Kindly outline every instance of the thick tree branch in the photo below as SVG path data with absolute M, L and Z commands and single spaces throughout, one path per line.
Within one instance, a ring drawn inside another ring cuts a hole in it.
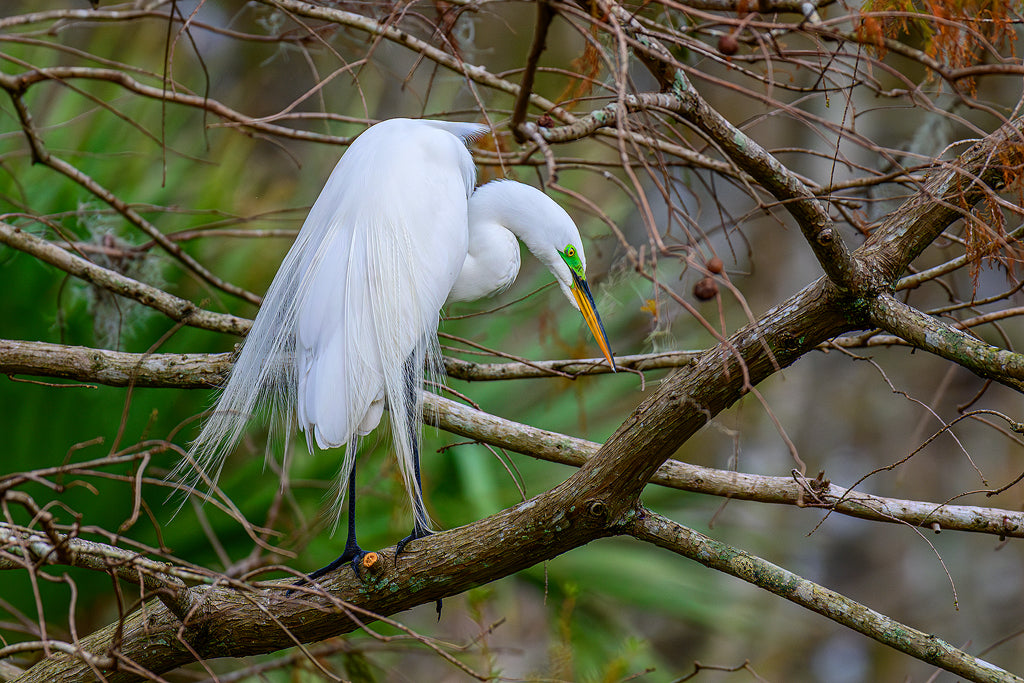
M 855 326 L 837 313 L 827 280 L 819 280 L 734 334 L 729 339 L 703 355 L 686 371 L 678 373 L 664 381 L 658 390 L 641 404 L 604 445 L 596 456 L 585 464 L 575 478 L 578 486 L 603 491 L 615 515 L 622 506 L 636 500 L 649 479 L 679 446 L 716 415 L 742 397 L 748 388 L 790 364 L 822 342 Z
M 350 632 L 375 614 L 388 615 L 427 603 L 509 575 L 595 539 L 615 533 L 604 505 L 590 499 L 586 490 L 562 487 L 468 526 L 436 534 L 410 545 L 395 568 L 394 547 L 380 552 L 378 561 L 365 570 L 362 581 L 349 570 L 328 575 L 318 583 L 328 593 L 321 595 L 315 587 L 300 587 L 289 597 L 294 579 L 256 586 L 242 584 L 203 586 L 192 589 L 195 607 L 182 623 L 162 605 L 154 602 L 80 641 L 87 652 L 104 653 L 119 633 L 119 656 L 154 671 L 167 671 L 200 658 L 255 655 Z M 21 682 L 59 680 L 69 683 L 95 678 L 87 663 L 66 655 L 55 655 L 42 661 L 17 680 Z M 111 682 L 139 680 L 136 674 L 123 670 L 107 675 Z
M 211 388 L 219 386 L 225 379 L 233 361 L 233 353 L 209 354 L 139 354 L 39 342 L 0 340 L 0 374 L 38 376 L 67 379 L 119 387 L 133 386 L 142 387 Z
M 896 621 L 857 602 L 760 558 L 715 540 L 654 513 L 644 510 L 634 518 L 630 527 L 633 536 L 694 560 L 710 568 L 729 574 L 771 592 L 904 653 L 973 681 L 989 683 L 1023 683 L 1023 679 L 956 648 L 934 635 L 928 634 Z
M 42 342 L 0 339 L 0 375 L 21 375 L 69 379 L 118 387 L 131 386 L 162 388 L 200 389 L 220 386 L 225 381 L 232 363 L 233 353 L 201 354 L 141 354 Z M 449 357 L 444 357 L 446 373 L 449 377 L 470 382 L 608 374 L 612 372 L 603 358 L 583 359 L 565 359 L 533 362 L 475 363 Z M 685 367 L 701 354 L 699 350 L 616 356 L 617 367 L 642 372 Z M 236 328 L 248 329 L 250 320 L 223 315 L 226 323 L 238 322 Z M 214 322 L 221 314 L 212 313 Z
M 1024 393 L 1024 354 L 1016 353 L 993 346 L 938 318 L 927 315 L 887 294 L 876 296 L 870 311 L 871 320 L 874 324 L 920 348 L 952 361 L 982 377 L 994 380 Z

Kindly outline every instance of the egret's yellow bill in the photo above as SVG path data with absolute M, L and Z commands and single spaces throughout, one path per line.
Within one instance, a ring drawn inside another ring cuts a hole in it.
M 601 320 L 594 303 L 592 295 L 586 280 L 578 276 L 574 271 L 570 270 L 572 274 L 574 282 L 571 290 L 582 314 L 599 345 L 602 353 L 610 365 L 613 372 L 617 371 L 614 359 Z

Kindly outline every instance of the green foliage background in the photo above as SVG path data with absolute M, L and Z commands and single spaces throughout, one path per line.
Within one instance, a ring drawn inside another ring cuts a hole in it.
M 74 89 L 55 85 L 34 88 L 28 100 L 50 150 L 126 200 L 166 234 L 216 224 L 296 229 L 342 149 L 291 142 L 269 142 L 210 125 L 214 118 L 130 95 L 111 83 L 77 81 Z M 661 656 L 644 639 L 623 638 L 622 627 L 645 609 L 669 615 L 691 614 L 696 624 L 712 617 L 712 604 L 692 591 L 711 577 L 701 572 L 681 572 L 672 557 L 610 540 L 446 604 L 442 623 L 424 630 L 464 629 L 466 620 L 514 616 L 524 595 L 547 615 L 550 656 L 534 673 L 613 681 L 658 664 Z M 152 439 L 169 439 L 183 447 L 196 429 L 196 417 L 212 401 L 212 392 L 75 386 L 63 388 L 8 382 L 0 394 L 0 411 L 7 426 L 3 471 L 17 472 L 70 459 L 83 462 Z M 168 319 L 124 300 L 99 306 L 94 288 L 14 251 L 0 247 L 0 274 L 7 292 L 2 301 L 3 337 L 145 351 L 176 352 L 226 351 L 237 341 L 186 327 L 173 331 Z M 28 231 L 58 240 L 57 231 L 17 213 L 43 214 L 66 240 L 134 246 L 148 241 L 81 187 L 31 160 L 11 107 L 0 106 L 0 212 Z M 640 395 L 635 375 L 597 380 L 528 380 L 515 385 L 451 383 L 488 411 L 545 428 L 604 441 Z M 459 445 L 454 437 L 428 429 L 424 461 L 427 496 L 435 520 L 445 528 L 472 522 L 522 499 L 505 465 L 481 446 Z M 206 75 L 189 45 L 181 43 L 174 64 L 177 79 L 222 101 L 245 103 L 244 111 L 270 113 L 299 94 L 288 72 L 299 67 L 300 56 L 261 45 L 201 46 Z M 511 311 L 444 324 L 442 330 L 530 358 L 596 354 L 585 328 L 550 286 Z M 208 505 L 202 511 L 222 548 L 223 556 L 210 546 L 190 505 L 173 517 L 178 500 L 166 501 L 167 490 L 154 486 L 145 490 L 146 515 L 125 532 L 139 543 L 164 546 L 188 562 L 215 567 L 226 557 L 235 562 L 251 550 L 251 541 L 235 523 Z M 366 548 L 389 546 L 408 531 L 411 515 L 384 437 L 360 459 L 359 533 Z M 185 241 L 183 248 L 225 279 L 262 294 L 289 244 L 289 239 L 209 239 Z M 331 535 L 325 499 L 339 463 L 332 452 L 310 457 L 299 442 L 292 477 L 302 482 L 295 499 L 306 521 L 326 526 L 291 565 L 303 572 L 327 563 L 340 552 L 343 534 Z M 65 44 L 90 53 L 138 65 L 159 76 L 166 26 L 142 21 L 130 31 L 93 28 L 68 32 Z M 65 523 L 80 515 L 93 528 L 118 529 L 131 512 L 132 500 L 125 483 L 92 478 L 68 482 L 52 511 Z M 220 485 L 251 520 L 259 521 L 273 498 L 278 480 L 263 464 L 258 426 L 228 464 Z M 197 282 L 158 249 L 150 249 L 128 274 L 211 308 L 251 317 L 255 309 Z M 365 116 L 361 103 L 390 99 L 389 75 L 366 69 L 355 84 L 342 78 L 320 93 L 324 110 L 340 115 Z M 100 626 L 115 615 L 108 577 L 69 569 L 78 588 L 77 623 L 80 633 Z M 531 497 L 568 475 L 567 469 L 514 455 L 509 459 Z M 402 102 L 401 112 L 371 105 L 373 116 L 445 109 L 459 86 L 438 78 L 428 104 Z M 15 611 L 33 616 L 36 602 L 27 576 L 6 576 L 1 598 Z M 636 350 L 644 331 L 632 331 L 626 302 L 607 323 L 618 351 Z M 548 283 L 549 277 L 526 253 L 521 278 L 512 292 L 482 306 L 499 305 Z M 7 43 L 7 69 L 18 59 L 42 67 L 68 59 L 58 51 Z M 48 617 L 58 623 L 69 595 L 67 585 L 42 583 L 37 588 Z M 411 655 L 375 654 L 366 679 L 388 678 L 387 670 Z M 158 455 L 149 476 L 166 474 L 177 461 L 175 451 Z M 363 130 L 360 125 L 324 124 L 313 128 L 353 135 Z M 645 576 L 641 586 L 621 582 L 623 569 Z M 223 3 L 221 11 L 246 15 L 241 3 Z M 98 328 L 97 317 L 117 332 L 107 340 Z M 24 489 L 42 501 L 50 495 L 39 486 Z M 590 260 L 609 262 L 596 244 Z M 462 305 L 451 313 L 464 314 L 482 307 Z M 600 227 L 583 223 L 584 233 L 596 233 Z M 607 291 L 599 299 L 630 295 Z
M 689 671 L 695 658 L 736 665 L 746 658 L 784 680 L 822 680 L 815 657 L 846 645 L 841 629 L 807 616 L 794 625 L 797 609 L 660 551 L 625 540 L 605 540 L 448 602 L 439 625 L 428 605 L 400 618 L 415 629 L 447 640 L 468 641 L 500 620 L 505 622 L 463 657 L 473 667 L 533 680 L 669 681 Z M 135 206 L 164 233 L 214 226 L 296 229 L 343 149 L 246 134 L 190 109 L 133 96 L 110 83 L 77 81 L 34 87 L 27 98 L 50 150 Z M 221 41 L 199 30 L 196 44 L 178 40 L 172 62 L 177 83 L 254 115 L 272 115 L 308 92 L 305 110 L 336 115 L 337 121 L 307 120 L 300 124 L 318 132 L 357 135 L 363 118 L 421 114 L 472 118 L 472 97 L 459 81 L 380 45 L 381 59 L 336 76 L 319 91 L 308 90 L 339 66 L 323 53 L 249 41 Z M 780 563 L 815 580 L 831 577 L 855 597 L 901 611 L 916 600 L 941 604 L 914 625 L 946 627 L 954 611 L 929 547 L 906 529 L 833 519 L 810 541 L 805 536 L 821 516 L 736 502 L 719 511 L 720 501 L 651 488 L 644 501 L 656 510 Z M 0 474 L 89 459 L 157 438 L 185 447 L 212 392 L 51 386 L 3 381 L 0 404 L 5 439 Z M 0 247 L 0 337 L 90 346 L 114 342 L 126 351 L 194 352 L 230 350 L 237 340 L 183 327 L 125 301 L 100 305 L 90 287 L 19 253 Z M 820 465 L 843 485 L 903 452 L 913 420 L 895 397 L 851 402 L 872 372 L 817 356 L 762 388 L 813 469 Z M 49 238 L 139 245 L 148 241 L 79 186 L 32 161 L 9 101 L 0 104 L 0 211 L 7 221 Z M 505 458 L 517 474 L 484 448 L 428 428 L 424 456 L 426 499 L 439 526 L 451 529 L 519 502 L 518 477 L 528 498 L 565 479 L 567 468 L 513 454 Z M 635 374 L 569 380 L 552 379 L 497 383 L 449 383 L 489 412 L 539 427 L 603 442 L 645 394 Z M 687 321 L 653 330 L 642 284 L 617 268 L 617 255 L 600 222 L 566 201 L 585 235 L 592 279 L 613 347 L 620 355 L 664 348 L 703 348 L 711 337 Z M 504 311 L 444 323 L 441 330 L 532 359 L 597 355 L 585 327 L 552 286 Z M 176 508 L 163 487 L 148 486 L 145 515 L 122 532 L 138 543 L 164 547 L 188 562 L 213 567 L 241 560 L 253 547 L 243 529 L 212 506 Z M 83 26 L 33 42 L 3 42 L 5 72 L 74 61 L 59 45 L 139 66 L 138 79 L 160 85 L 168 27 L 144 20 L 131 26 Z M 341 552 L 342 534 L 332 535 L 325 503 L 338 461 L 332 452 L 308 456 L 297 442 L 280 545 L 311 534 L 315 537 L 288 565 L 304 572 L 326 564 Z M 785 475 L 792 466 L 786 449 L 754 399 L 746 399 L 677 455 L 692 462 L 727 468 L 742 454 L 741 470 Z M 365 548 L 387 547 L 407 533 L 411 520 L 385 437 L 360 458 L 360 535 Z M 89 528 L 117 530 L 131 513 L 130 489 L 123 481 L 70 477 L 62 491 L 24 486 L 66 524 L 80 517 Z M 261 294 L 290 244 L 287 238 L 186 240 L 182 247 L 225 279 Z M 330 663 L 355 680 L 463 680 L 447 665 L 416 647 L 384 649 L 360 634 L 354 651 Z M 278 475 L 263 463 L 263 429 L 257 426 L 229 462 L 221 486 L 251 521 L 260 522 L 274 497 Z M 729 265 L 757 313 L 794 288 L 790 280 L 776 282 L 779 269 L 799 271 L 805 251 L 772 235 L 749 243 L 765 265 L 756 272 L 741 253 Z M 132 274 L 207 308 L 252 317 L 254 309 L 199 282 L 157 249 L 149 249 Z M 496 20 L 476 22 L 475 45 L 486 47 L 492 69 L 519 67 L 528 44 L 532 12 L 501 6 Z M 0 610 L 34 619 L 38 603 L 56 632 L 66 626 L 67 583 L 30 584 L 28 576 L 11 574 L 0 587 Z M 76 620 L 80 634 L 104 625 L 117 615 L 109 578 L 68 569 L 77 587 Z M 619 224 L 636 226 L 632 206 L 584 173 L 564 172 L 561 183 L 595 199 Z M 886 577 L 897 559 L 923 561 L 929 584 L 943 594 L 887 596 Z M 237 1 L 206 5 L 222 24 L 267 33 L 276 16 Z M 452 307 L 453 316 L 507 303 L 550 282 L 548 274 L 524 252 L 524 268 L 514 289 L 489 303 Z M 992 550 L 987 539 L 952 539 L 934 539 L 960 582 L 970 570 L 970 558 Z M 938 474 L 923 468 L 879 487 L 882 494 L 919 495 L 918 483 Z M 568 64 L 581 51 L 578 35 L 555 35 L 545 60 Z M 921 672 L 927 669 L 888 653 L 874 656 L 874 672 Z M 1005 460 L 1008 473 L 1020 454 L 979 436 L 970 447 Z M 342 34 L 330 44 L 352 61 L 367 49 L 363 37 Z M 927 392 L 939 366 L 918 360 L 907 384 Z M 1006 577 L 1018 556 L 1015 548 L 987 564 L 989 577 Z M 154 459 L 149 476 L 162 477 L 177 463 L 177 453 L 170 449 Z M 663 277 L 688 293 L 695 275 L 668 266 Z M 954 478 L 966 478 L 964 465 L 944 451 L 938 459 Z M 542 74 L 538 87 L 558 93 L 564 85 L 557 75 Z M 273 674 L 269 680 L 316 680 L 313 671 Z M 743 311 L 725 303 L 730 329 L 744 321 Z M 65 5 L 6 0 L 11 14 L 36 5 Z M 948 628 L 968 639 L 976 629 L 973 621 Z M 855 558 L 874 581 L 845 568 Z M 497 110 L 510 104 L 499 96 L 487 103 Z M 719 315 L 712 302 L 701 309 L 712 320 Z M 607 154 L 607 150 L 582 147 L 576 154 Z M 879 351 L 899 366 L 906 356 Z M 533 182 L 534 172 L 518 169 L 519 178 Z

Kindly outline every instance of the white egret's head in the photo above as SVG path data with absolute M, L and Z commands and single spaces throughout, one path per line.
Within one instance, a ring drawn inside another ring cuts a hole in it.
M 578 228 L 565 210 L 543 192 L 531 186 L 511 181 L 494 181 L 477 189 L 476 193 L 494 212 L 494 219 L 518 237 L 527 247 L 552 273 L 569 302 L 580 311 L 606 359 L 614 370 L 615 364 L 600 317 L 596 309 L 586 277 L 586 260 Z

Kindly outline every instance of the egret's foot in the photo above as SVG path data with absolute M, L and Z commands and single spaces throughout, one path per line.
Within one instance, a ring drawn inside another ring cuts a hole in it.
M 348 563 L 357 577 L 361 577 L 360 569 L 363 559 L 370 553 L 357 546 L 353 549 L 346 549 L 342 555 L 324 567 L 313 572 L 308 575 L 308 580 L 312 581 L 320 578 Z
M 327 565 L 311 573 L 305 578 L 297 580 L 293 585 L 298 586 L 305 585 L 311 581 L 314 581 L 330 573 L 348 563 L 357 577 L 362 579 L 359 567 L 365 557 L 371 553 L 364 550 L 356 543 L 348 543 L 342 555 Z M 291 591 L 285 594 L 291 594 Z
M 395 552 L 396 565 L 398 556 L 403 552 L 405 548 L 410 542 L 432 535 L 434 532 L 428 529 L 415 525 L 412 533 L 398 542 L 396 546 L 396 554 Z

